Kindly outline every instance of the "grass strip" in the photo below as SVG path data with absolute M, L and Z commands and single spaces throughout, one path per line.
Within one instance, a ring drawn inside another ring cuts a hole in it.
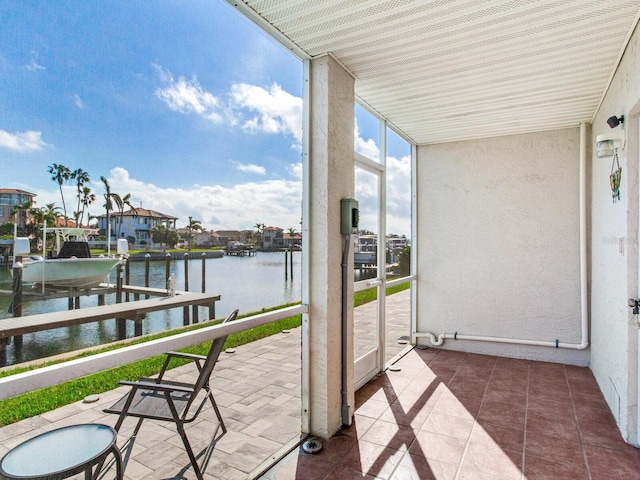
M 143 376 L 151 376 L 160 372 L 165 356 L 159 355 L 52 386 L 30 392 L 0 401 L 0 426 L 5 426 L 27 418 L 33 417 L 83 399 L 88 395 L 97 394 L 117 388 L 121 380 L 136 380 Z M 230 335 L 225 343 L 225 348 L 234 348 L 279 333 L 283 330 L 295 328 L 301 326 L 301 315 L 288 318 Z M 126 346 L 172 335 L 185 331 L 210 326 L 212 322 L 205 322 L 195 325 L 134 339 L 124 345 L 114 345 L 85 352 L 74 357 L 78 358 Z M 377 287 L 355 293 L 354 298 L 355 307 L 377 299 Z M 0 371 L 0 377 L 7 376 L 61 362 L 45 362 L 41 364 Z M 206 342 L 183 349 L 183 351 L 203 355 L 209 351 L 210 342 Z M 410 282 L 387 288 L 387 296 L 409 288 Z M 275 310 L 295 304 L 290 304 L 261 310 L 244 316 L 244 317 Z M 186 361 L 175 359 L 172 364 L 171 369 L 186 363 Z

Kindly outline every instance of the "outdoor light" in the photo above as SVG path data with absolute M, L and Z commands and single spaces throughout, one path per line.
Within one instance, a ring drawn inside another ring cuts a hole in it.
M 608 133 L 596 136 L 596 154 L 598 158 L 614 156 L 616 149 L 614 142 L 618 142 L 623 150 L 624 149 L 625 143 L 625 134 L 623 130 L 622 132 Z M 614 115 L 607 118 L 607 123 L 612 129 L 624 124 L 624 116 L 622 115 L 618 117 Z
M 624 123 L 624 117 L 622 114 L 620 117 L 616 117 L 616 115 L 612 116 L 607 119 L 607 123 L 610 127 L 611 128 L 615 128 L 620 125 Z

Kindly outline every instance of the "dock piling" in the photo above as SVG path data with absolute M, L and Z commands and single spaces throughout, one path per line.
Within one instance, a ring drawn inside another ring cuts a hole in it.
M 12 306 L 13 318 L 22 316 L 22 271 L 21 257 L 18 257 L 13 265 L 13 280 L 12 289 L 13 293 L 12 300 Z M 18 349 L 22 347 L 23 338 L 22 335 L 18 335 L 13 338 L 15 348 Z M 5 344 L 0 347 L 4 350 Z M 7 344 L 9 340 L 7 339 Z
M 145 254 L 145 288 L 149 288 L 150 284 L 150 279 L 149 281 L 150 275 L 150 254 L 146 253 L 148 254 Z M 149 299 L 150 297 L 149 295 L 145 295 L 145 299 Z
M 202 262 L 202 273 L 201 277 L 202 277 L 201 289 L 201 293 L 205 293 L 206 287 L 206 255 L 204 252 L 201 254 Z
M 131 284 L 130 283 L 130 267 L 129 258 L 126 258 L 125 263 L 125 279 L 124 283 L 127 285 Z M 128 291 L 126 294 L 125 292 L 125 301 L 130 301 L 129 295 Z
M 183 256 L 184 258 L 184 287 L 185 291 L 189 292 L 189 255 L 186 251 Z M 190 320 L 189 315 L 189 307 L 186 305 L 183 309 L 183 323 L 185 326 L 189 325 Z
M 123 283 L 123 265 L 119 264 L 117 267 L 116 292 L 116 303 L 122 303 Z M 126 318 L 116 318 L 116 336 L 118 340 L 122 340 L 126 338 Z
M 171 254 L 167 252 L 165 256 L 165 279 L 167 283 L 167 285 L 169 285 L 170 275 L 171 275 L 170 268 Z

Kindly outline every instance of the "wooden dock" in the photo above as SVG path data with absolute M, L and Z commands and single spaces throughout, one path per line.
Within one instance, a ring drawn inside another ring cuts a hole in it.
M 173 296 L 141 300 L 91 307 L 4 319 L 0 320 L 0 339 L 56 328 L 95 322 L 107 319 L 136 320 L 136 335 L 138 331 L 138 326 L 146 313 L 173 308 L 183 307 L 187 309 L 191 307 L 204 306 L 209 308 L 209 318 L 215 318 L 215 302 L 220 300 L 220 295 L 204 293 L 190 293 L 186 292 Z

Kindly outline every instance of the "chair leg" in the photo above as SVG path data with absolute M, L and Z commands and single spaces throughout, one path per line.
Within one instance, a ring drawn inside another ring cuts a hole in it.
M 176 422 L 176 427 L 180 436 L 181 436 L 186 451 L 188 455 L 194 470 L 196 476 L 198 480 L 203 480 L 203 475 L 199 465 L 195 456 L 193 452 L 189 441 L 186 435 L 182 422 Z
M 214 398 L 212 393 L 209 391 L 208 395 L 211 403 L 213 407 L 220 426 L 221 426 L 223 433 L 223 434 L 227 432 L 227 430 L 216 402 Z

